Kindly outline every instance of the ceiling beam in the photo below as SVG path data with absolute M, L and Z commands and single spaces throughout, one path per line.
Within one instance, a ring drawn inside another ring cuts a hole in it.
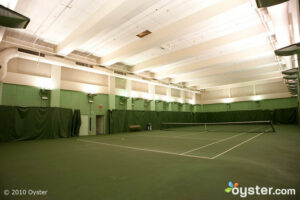
M 198 89 L 205 89 L 215 87 L 228 85 L 242 83 L 253 81 L 258 81 L 272 79 L 277 78 L 281 78 L 282 76 L 281 71 L 276 71 L 276 72 L 265 74 L 256 75 L 248 76 L 244 76 L 242 77 L 229 80 L 223 80 L 216 82 L 205 83 L 201 82 L 192 82 L 188 84 L 188 87 L 197 86 Z
M 111 30 L 115 28 L 127 20 L 135 16 L 136 10 L 140 7 L 148 3 L 149 4 L 148 0 L 131 1 L 121 0 L 116 0 L 112 1 L 108 1 L 105 5 L 100 8 L 83 23 L 76 28 L 66 39 L 59 44 L 56 50 L 58 54 L 67 55 L 77 48 L 85 43 L 98 34 L 102 32 Z
M 233 72 L 239 70 L 259 69 L 271 64 L 272 65 L 278 65 L 277 61 L 274 55 L 273 55 L 265 57 L 251 60 L 249 60 L 242 62 L 237 62 L 225 64 L 223 64 L 206 68 L 197 72 L 184 75 L 176 77 L 172 79 L 172 83 L 176 83 L 194 80 L 202 77 L 209 76 L 216 74 L 224 73 L 229 72 Z
M 135 55 L 146 50 L 154 47 L 158 47 L 162 44 L 166 42 L 171 41 L 185 34 L 190 32 L 195 26 L 203 21 L 227 11 L 231 9 L 249 2 L 248 0 L 227 0 L 225 1 L 220 1 L 210 6 L 184 18 L 164 27 L 142 39 L 138 39 L 126 45 L 111 53 L 106 56 L 102 57 L 101 62 L 102 65 L 109 65 L 122 60 L 125 58 Z
M 133 67 L 132 72 L 137 73 L 141 72 L 161 66 L 165 65 L 196 56 L 210 49 L 216 48 L 216 47 L 233 43 L 234 42 L 265 33 L 265 28 L 260 24 L 243 30 L 242 30 L 214 39 L 186 48 L 167 54 L 148 60 L 144 62 L 140 63 Z
M 209 88 L 209 91 L 216 90 L 232 88 L 245 87 L 245 86 L 265 84 L 272 83 L 276 83 L 280 82 L 283 83 L 283 81 L 282 77 L 278 77 L 278 78 L 269 79 L 257 80 L 239 83 L 235 83 L 231 84 L 223 85 L 218 86 Z M 199 88 L 200 90 L 200 87 Z
M 280 93 L 262 94 L 258 95 L 263 99 L 271 99 L 282 98 L 291 97 L 291 94 L 287 92 L 280 92 Z M 199 104 L 211 104 L 224 103 L 224 102 L 223 98 L 219 99 L 215 99 L 201 100 Z M 233 102 L 248 101 L 253 101 L 253 96 L 244 96 L 240 97 L 236 97 L 232 98 L 233 100 Z
M 190 81 L 186 81 L 186 84 L 189 86 L 194 86 L 200 84 L 200 85 L 203 84 L 213 82 L 217 82 L 228 81 L 232 80 L 239 79 L 242 77 L 247 77 L 254 76 L 271 73 L 279 71 L 281 71 L 280 67 L 276 64 L 277 65 L 272 65 L 264 67 L 264 68 L 248 70 L 243 70 L 232 72 L 223 73 L 209 76 L 202 77 L 195 80 Z
M 245 49 L 238 52 L 236 52 L 204 60 L 203 60 L 189 64 L 179 66 L 173 69 L 167 70 L 158 73 L 154 76 L 158 79 L 169 77 L 171 77 L 174 75 L 193 73 L 198 70 L 202 68 L 206 67 L 223 63 L 230 62 L 237 60 L 245 59 L 261 55 L 265 53 L 271 52 L 273 51 L 272 47 L 268 44 L 264 44 L 266 45 L 257 46 Z

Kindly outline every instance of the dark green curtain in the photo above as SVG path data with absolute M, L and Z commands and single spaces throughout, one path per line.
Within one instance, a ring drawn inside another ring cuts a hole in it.
M 201 123 L 210 122 L 228 122 L 251 121 L 259 121 L 272 120 L 276 124 L 298 124 L 298 108 L 287 108 L 289 109 L 265 110 L 252 110 L 238 111 L 216 112 L 199 113 L 187 112 L 174 112 L 164 111 L 160 112 L 152 111 L 144 111 L 122 110 L 115 110 L 109 111 L 109 132 L 112 133 L 129 132 L 129 125 L 141 125 L 141 130 L 147 130 L 147 124 L 150 122 L 152 125 L 154 130 L 160 129 L 160 124 L 164 122 L 179 122 L 188 123 L 197 122 Z
M 80 110 L 74 110 L 72 121 L 72 136 L 75 137 L 75 136 L 79 136 L 79 132 L 81 124 L 81 117 Z
M 277 124 L 297 124 L 298 120 L 298 109 L 290 108 L 292 109 L 278 109 L 274 111 L 273 121 Z
M 0 106 L 0 142 L 12 141 L 25 140 L 29 140 L 49 138 L 64 138 L 72 136 L 72 110 L 70 109 L 59 108 L 31 107 Z
M 159 116 L 159 112 L 153 111 L 142 111 L 122 110 L 113 110 L 108 112 L 109 114 L 109 132 L 112 133 L 125 132 L 129 131 L 129 126 L 132 125 L 139 125 L 141 126 L 141 130 L 146 130 L 147 126 L 148 123 L 152 123 L 153 129 L 159 129 L 160 125 L 160 121 L 158 120 Z

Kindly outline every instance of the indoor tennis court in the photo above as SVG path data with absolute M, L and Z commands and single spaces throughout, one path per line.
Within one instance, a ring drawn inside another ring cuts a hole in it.
M 228 197 L 224 190 L 229 180 L 237 182 L 241 185 L 270 185 L 275 188 L 299 188 L 299 178 L 298 174 L 299 162 L 294 158 L 300 155 L 299 144 L 300 140 L 298 127 L 291 125 L 275 126 L 276 132 L 249 133 L 246 129 L 242 132 L 202 132 L 166 131 L 141 132 L 63 139 L 50 139 L 1 144 L 0 148 L 1 162 L 1 180 L 5 180 L 5 186 L 9 188 L 23 187 L 28 188 L 47 190 L 49 193 L 45 199 L 57 198 L 62 199 L 94 199 L 98 198 L 107 199 L 195 199 L 203 198 L 208 199 L 219 199 Z M 297 199 L 297 196 L 286 198 L 289 199 Z
M 79 0 L 0 0 L 0 199 L 99 200 L 208 200 L 227 199 L 298 200 L 300 191 L 300 117 L 299 102 L 300 10 L 299 0 Z

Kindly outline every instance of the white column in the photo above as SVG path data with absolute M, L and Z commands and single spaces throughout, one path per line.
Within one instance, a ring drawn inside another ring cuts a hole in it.
M 200 103 L 201 101 L 201 111 L 204 112 L 204 107 L 205 95 L 204 97 L 205 93 L 205 89 L 203 93 L 202 92 L 200 99 L 201 97 Z
M 167 88 L 167 98 L 169 101 L 170 102 L 171 100 L 171 88 Z M 171 103 L 170 103 L 168 103 L 167 111 L 172 111 L 172 107 Z
M 180 90 L 180 95 L 181 103 L 183 103 L 183 105 L 182 106 L 182 110 L 180 111 L 186 111 L 186 105 L 184 103 L 186 103 L 185 100 L 185 92 L 182 90 Z
M 50 106 L 53 107 L 60 107 L 60 97 L 61 79 L 61 66 L 52 65 L 51 68 L 51 78 L 53 85 L 53 90 L 51 92 L 51 97 Z
M 107 100 L 109 100 L 108 104 L 109 104 L 108 106 L 110 110 L 116 109 L 115 108 L 115 81 L 116 81 L 114 76 L 109 76 L 108 78 L 108 82 L 109 96 L 108 94 L 109 99 Z
M 127 110 L 132 110 L 132 101 L 131 97 L 132 85 L 132 81 L 127 79 L 126 82 L 126 87 L 127 95 L 129 98 L 127 100 Z
M 155 85 L 149 84 L 148 85 L 148 90 L 150 101 L 151 99 L 150 105 L 150 109 L 151 111 L 155 111 Z
M 196 112 L 196 105 L 195 107 L 196 103 L 196 93 L 193 92 L 192 95 L 192 100 L 193 108 L 192 112 Z

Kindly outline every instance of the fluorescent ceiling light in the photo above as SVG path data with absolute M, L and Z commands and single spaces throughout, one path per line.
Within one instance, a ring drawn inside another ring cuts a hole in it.
M 224 103 L 229 103 L 233 102 L 233 99 L 231 98 L 226 98 L 221 101 Z
M 252 96 L 251 98 L 253 101 L 257 101 L 262 100 L 262 96 L 258 95 L 254 95 L 256 96 Z

